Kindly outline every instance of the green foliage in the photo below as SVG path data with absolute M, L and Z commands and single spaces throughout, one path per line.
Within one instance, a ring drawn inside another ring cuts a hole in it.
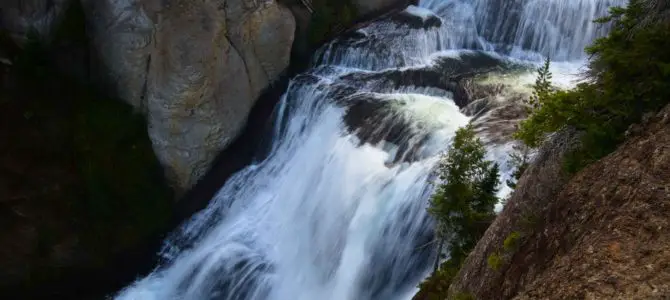
M 490 254 L 487 259 L 487 263 L 489 267 L 490 268 L 495 271 L 499 271 L 503 264 L 503 259 L 499 253 L 497 252 L 493 252 L 495 253 Z
M 525 171 L 528 167 L 530 162 L 530 153 L 531 149 L 523 143 L 519 145 L 514 145 L 513 150 L 510 155 L 510 162 L 514 170 L 512 174 L 512 178 L 506 181 L 506 185 L 512 189 L 516 189 L 517 183 Z
M 437 271 L 432 274 L 419 285 L 420 292 L 418 292 L 424 296 L 424 299 L 444 299 L 447 294 L 452 281 L 457 274 L 460 268 L 460 264 L 455 264 L 453 260 L 446 260 Z
M 510 252 L 515 251 L 519 244 L 521 238 L 521 234 L 519 232 L 515 231 L 509 234 L 505 239 L 503 243 L 503 250 L 507 252 Z
M 355 20 L 357 13 L 355 6 L 348 0 L 343 1 L 339 0 L 315 0 L 313 4 L 315 11 L 311 19 L 308 36 L 309 44 L 315 46 L 327 39 L 339 30 L 342 30 L 352 25 Z
M 441 162 L 438 169 L 439 177 L 444 183 L 439 186 L 430 201 L 429 213 L 437 220 L 437 233 L 439 238 L 449 237 L 448 244 L 451 259 L 458 263 L 462 262 L 487 228 L 494 217 L 494 207 L 498 200 L 496 196 L 498 180 L 499 178 L 497 165 L 485 160 L 485 149 L 481 141 L 477 139 L 471 125 L 457 131 L 452 145 Z
M 608 36 L 598 39 L 586 50 L 593 57 L 589 65 L 591 77 L 589 82 L 578 85 L 575 89 L 567 91 L 553 91 L 545 93 L 543 81 L 539 77 L 534 99 L 538 102 L 530 117 L 522 123 L 516 137 L 531 147 L 537 147 L 545 136 L 565 127 L 575 128 L 582 133 L 581 146 L 567 156 L 565 166 L 567 171 L 574 172 L 612 152 L 623 140 L 624 134 L 630 125 L 639 122 L 645 113 L 657 111 L 670 101 L 670 50 L 670 25 L 662 22 L 654 23 L 644 26 L 638 26 L 646 14 L 641 0 L 632 0 L 627 8 L 612 8 L 609 16 L 596 21 L 601 22 L 611 22 L 613 28 Z M 541 78 L 544 73 L 537 73 Z
M 438 186 L 430 201 L 429 213 L 434 217 L 437 222 L 436 234 L 438 239 L 446 242 L 449 250 L 449 259 L 442 264 L 420 287 L 423 293 L 433 293 L 444 298 L 453 278 L 457 273 L 468 254 L 474 247 L 486 230 L 495 216 L 494 207 L 498 201 L 496 194 L 499 181 L 499 170 L 498 165 L 485 160 L 485 148 L 481 141 L 476 137 L 472 126 L 467 126 L 457 131 L 452 144 L 448 151 L 439 164 L 438 171 L 439 178 L 443 183 Z
M 539 68 L 537 70 L 538 75 L 537 76 L 536 81 L 533 86 L 533 90 L 532 94 L 529 98 L 528 102 L 529 106 L 533 109 L 538 109 L 543 101 L 548 98 L 552 91 L 553 91 L 551 83 L 552 75 L 550 71 L 550 60 L 547 56 L 543 65 Z
M 552 75 L 550 71 L 550 61 L 548 57 L 542 67 L 537 69 L 537 76 L 535 84 L 533 86 L 533 91 L 527 102 L 531 115 L 528 119 L 532 119 L 544 109 L 546 110 L 553 107 L 550 106 L 555 103 L 550 100 L 552 96 L 556 93 L 551 87 L 551 81 Z M 520 123 L 520 130 L 515 133 L 516 138 L 524 142 L 524 144 L 531 148 L 536 148 L 543 142 L 545 134 L 555 131 L 555 129 L 542 127 L 535 124 L 530 122 L 526 121 Z M 543 120 L 547 117 L 545 116 L 539 116 L 538 119 Z

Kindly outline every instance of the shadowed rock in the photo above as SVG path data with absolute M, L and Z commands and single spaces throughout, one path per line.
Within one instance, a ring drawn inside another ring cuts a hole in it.
M 37 34 L 33 37 L 49 43 L 54 37 L 55 30 L 62 21 L 68 8 L 74 1 L 72 0 L 4 0 L 0 5 L 0 29 L 7 31 L 18 44 L 23 44 L 27 39 L 29 34 Z

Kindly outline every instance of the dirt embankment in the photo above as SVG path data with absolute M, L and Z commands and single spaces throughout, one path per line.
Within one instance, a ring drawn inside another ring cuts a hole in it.
M 560 158 L 574 139 L 565 133 L 540 153 L 538 161 L 521 180 L 517 191 L 466 261 L 450 290 L 451 295 L 461 292 L 471 293 L 478 299 L 670 299 L 670 178 L 670 105 L 637 129 L 617 151 L 588 167 L 568 180 L 560 171 Z M 498 267 L 489 264 L 491 256 L 499 257 L 502 262 Z

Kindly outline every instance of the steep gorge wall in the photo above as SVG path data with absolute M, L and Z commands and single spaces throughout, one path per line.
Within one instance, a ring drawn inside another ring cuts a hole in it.
M 178 192 L 188 189 L 207 171 L 216 154 L 230 144 L 244 126 L 248 114 L 259 94 L 288 66 L 295 27 L 295 21 L 290 11 L 273 1 L 102 1 L 85 1 L 84 5 L 92 30 L 93 44 L 103 65 L 100 72 L 122 98 L 147 115 L 150 135 L 156 152 Z
M 275 1 L 208 1 L 16 0 L 0 2 L 0 104 L 3 108 L 0 150 L 0 220 L 3 226 L 0 237 L 5 247 L 0 253 L 1 299 L 69 299 L 114 292 L 154 266 L 154 260 L 164 234 L 179 222 L 205 206 L 227 177 L 245 164 L 261 135 L 245 129 L 245 135 L 228 147 L 245 125 L 249 111 L 265 88 L 259 104 L 266 112 L 254 119 L 266 119 L 288 82 L 272 85 L 288 65 L 297 21 L 289 10 Z M 193 189 L 198 196 L 187 195 L 176 205 L 163 179 L 157 155 L 179 193 L 185 191 L 209 168 L 214 157 L 223 148 L 232 154 L 222 160 L 208 176 L 218 179 Z M 20 76 L 21 66 L 46 71 L 43 82 Z M 107 88 L 103 91 L 90 85 L 92 79 Z M 145 116 L 138 116 L 117 97 Z M 41 40 L 41 45 L 27 42 L 34 38 Z M 143 121 L 148 121 L 149 139 Z
M 670 223 L 670 111 L 670 105 L 642 126 L 637 136 L 632 136 L 613 153 L 583 170 L 569 180 L 560 172 L 561 156 L 571 147 L 562 147 L 556 142 L 575 140 L 564 135 L 553 138 L 553 144 L 546 145 L 536 161 L 520 180 L 518 188 L 502 212 L 470 255 L 450 288 L 451 295 L 461 292 L 472 294 L 477 299 L 667 299 L 670 295 L 670 236 L 666 230 Z M 504 240 L 516 231 L 521 236 L 516 245 L 505 249 Z M 492 254 L 502 257 L 502 265 L 496 270 L 486 261 Z
M 72 1 L 81 1 L 88 21 L 88 35 L 92 42 L 92 75 L 112 93 L 147 116 L 153 147 L 178 195 L 194 185 L 209 168 L 217 153 L 226 148 L 242 130 L 250 111 L 261 92 L 276 80 L 289 64 L 297 26 L 304 33 L 309 22 L 308 12 L 291 1 L 257 0 L 206 0 L 198 1 L 176 0 L 57 0 L 11 0 L 0 5 L 1 27 L 21 42 L 32 28 L 48 43 Z M 398 0 L 352 1 L 359 10 L 359 15 L 366 15 L 407 1 Z
M 273 0 L 214 0 L 198 1 L 176 0 L 165 1 L 153 0 L 81 0 L 88 23 L 87 32 L 92 45 L 91 54 L 93 58 L 91 75 L 106 87 L 108 92 L 130 104 L 147 117 L 154 149 L 178 194 L 190 188 L 208 169 L 216 154 L 230 144 L 244 126 L 248 113 L 263 89 L 269 86 L 289 64 L 296 23 L 292 13 Z M 69 7 L 79 0 L 13 0 L 0 4 L 1 29 L 12 35 L 21 44 L 33 29 L 40 41 L 50 42 L 56 29 L 63 20 Z

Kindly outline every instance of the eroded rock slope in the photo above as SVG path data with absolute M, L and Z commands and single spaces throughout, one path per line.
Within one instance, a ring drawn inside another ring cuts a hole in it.
M 450 294 L 461 292 L 470 293 L 478 299 L 668 299 L 670 295 L 670 235 L 668 231 L 670 224 L 670 105 L 639 127 L 617 151 L 583 170 L 568 181 L 560 170 L 560 158 L 573 143 L 568 134 L 557 138 L 541 152 L 536 163 L 530 168 L 521 180 L 518 188 L 503 211 L 470 255 L 451 287 Z M 492 254 L 502 258 L 502 264 L 496 271 L 487 261 Z M 514 231 L 521 237 L 514 243 L 504 245 Z

